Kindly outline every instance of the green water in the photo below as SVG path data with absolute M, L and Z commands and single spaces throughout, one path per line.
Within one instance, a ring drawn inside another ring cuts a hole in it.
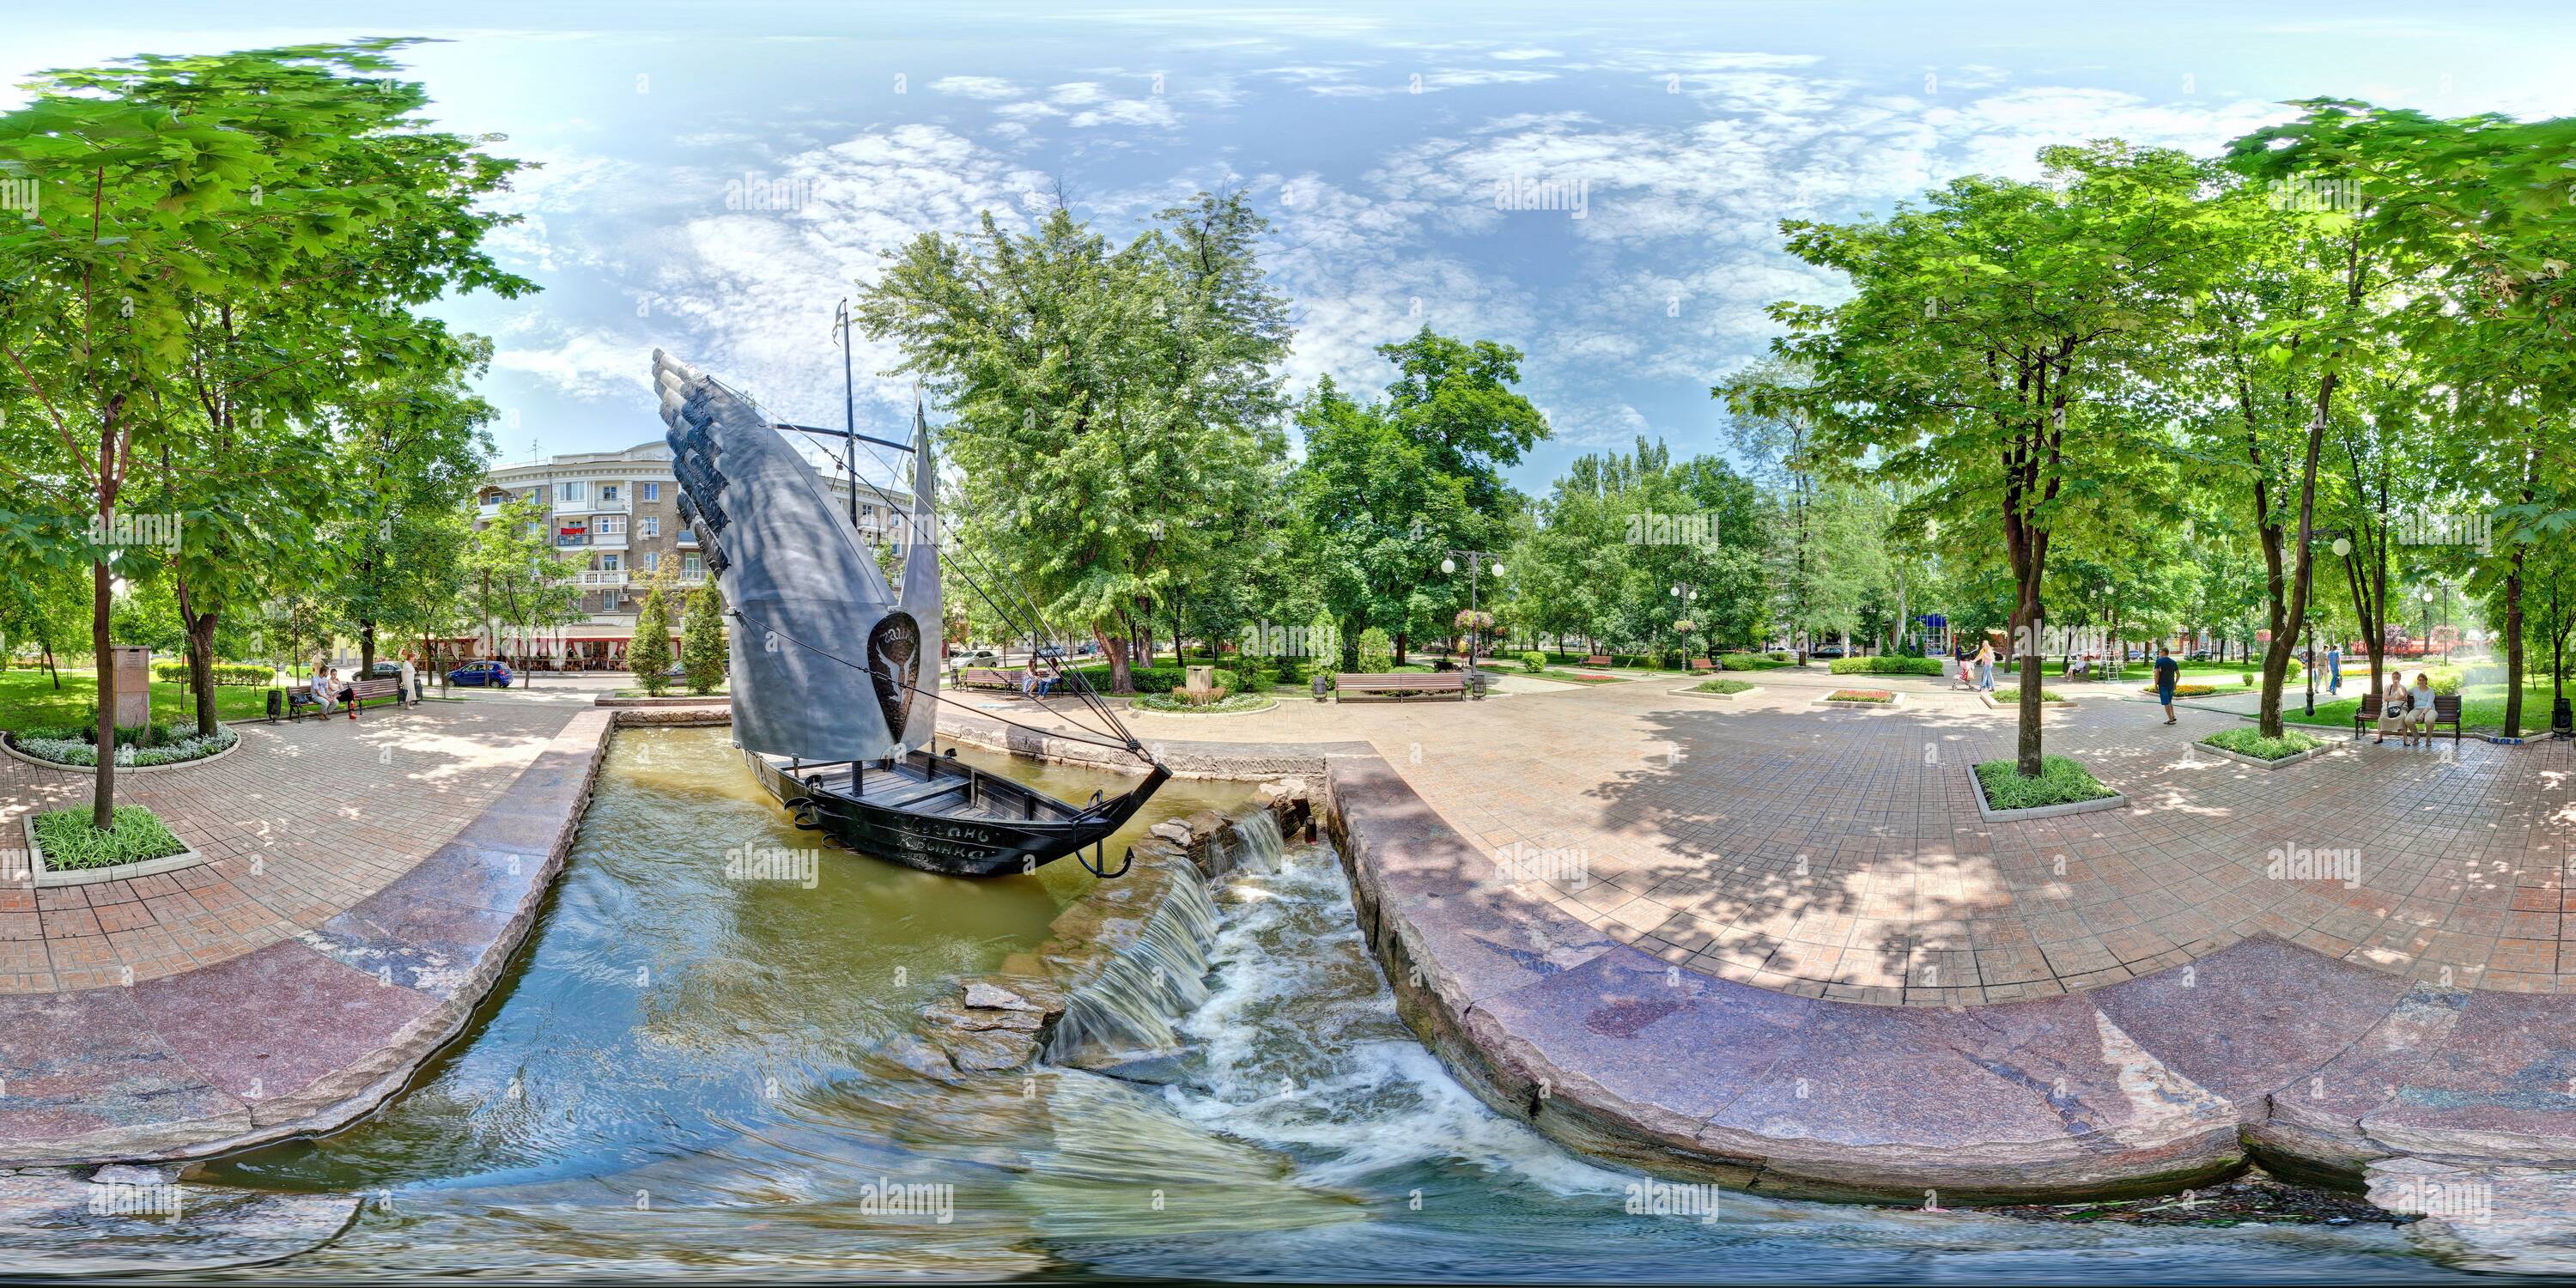
M 721 730 L 641 730 L 620 734 L 574 852 L 522 962 L 471 1032 L 380 1115 L 324 1140 L 268 1148 L 208 1167 L 197 1184 L 369 1196 L 353 1225 L 327 1244 L 242 1276 L 436 1274 L 1529 1279 L 1800 1281 L 2406 1281 L 2450 1276 L 2386 1228 L 2183 1230 L 2089 1228 L 1726 1196 L 1716 1221 L 1628 1215 L 1630 1175 L 1582 1160 L 1476 1102 L 1410 1037 L 1352 922 L 1340 863 L 1327 848 L 1296 845 L 1220 882 L 1207 1001 L 1180 1023 L 1188 1053 L 1145 1084 L 1071 1071 L 934 1083 L 873 1054 L 945 982 L 1043 940 L 1049 919 L 1092 880 L 1069 862 L 1028 877 L 966 883 L 831 851 L 811 884 L 725 880 L 727 849 L 808 846 L 736 764 Z M 1243 812 L 1244 785 L 1171 783 L 1134 827 L 1201 808 Z M 1116 779 L 982 755 L 976 759 L 1074 798 Z

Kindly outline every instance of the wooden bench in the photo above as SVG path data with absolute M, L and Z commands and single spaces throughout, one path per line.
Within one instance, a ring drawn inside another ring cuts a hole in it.
M 1018 673 L 994 668 L 966 668 L 959 673 L 956 687 L 968 689 L 987 689 L 1009 691 L 1017 691 L 1020 687 Z
M 1611 655 L 1597 654 L 1586 657 L 1584 664 L 1589 666 L 1606 667 L 1613 665 Z
M 2363 694 L 2354 714 L 2354 738 L 2358 739 L 2366 730 L 2376 725 L 2382 711 L 2382 695 L 2376 691 Z
M 2453 730 L 2455 744 L 2461 741 L 2463 732 L 2461 727 L 2462 699 L 2458 694 L 2443 695 L 2438 693 L 2434 699 L 2434 712 L 2430 726 L 2427 731 L 2428 738 L 2432 730 L 2447 723 Z
M 1689 663 L 1689 669 L 1694 672 L 1711 671 L 1721 670 L 1720 666 L 1715 660 L 1706 658 L 1692 658 Z
M 1337 702 L 1355 694 L 1374 695 L 1398 701 L 1418 695 L 1438 696 L 1451 695 L 1463 701 L 1468 695 L 1468 675 L 1463 672 L 1442 673 L 1344 674 L 1337 677 L 1336 686 Z
M 350 695 L 344 708 L 362 709 L 371 702 L 393 701 L 398 704 L 409 700 L 398 678 L 360 680 L 344 685 Z M 291 720 L 308 710 L 321 715 L 321 705 L 307 684 L 288 689 L 286 719 Z

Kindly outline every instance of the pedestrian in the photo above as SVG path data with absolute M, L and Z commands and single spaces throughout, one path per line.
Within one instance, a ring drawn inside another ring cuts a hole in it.
M 2168 646 L 2159 645 L 2154 667 L 2154 680 L 2158 698 L 2165 715 L 2165 725 L 2177 724 L 2173 703 L 2179 675 L 2179 663 L 2174 659 Z
M 349 719 L 354 722 L 357 718 L 357 705 L 354 692 L 354 671 L 349 681 L 342 681 L 334 668 L 330 673 L 332 678 L 331 682 L 340 700 L 346 705 Z
M 2339 693 L 2343 654 L 2338 643 L 2330 641 L 2325 652 L 2325 663 L 2329 696 Z
M 1982 640 L 1979 645 L 1975 658 L 1978 688 L 1985 692 L 1991 692 L 1995 687 L 1993 675 L 1995 654 L 1990 640 Z
M 399 700 L 402 705 L 408 706 L 415 700 L 416 668 L 413 654 L 405 651 L 400 664 L 400 689 Z

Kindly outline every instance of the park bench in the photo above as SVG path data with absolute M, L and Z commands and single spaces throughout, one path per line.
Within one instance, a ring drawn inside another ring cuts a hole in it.
M 1589 666 L 1606 667 L 1612 665 L 1612 659 L 1609 655 L 1601 654 L 1597 654 L 1586 657 L 1584 664 Z
M 2426 732 L 2428 738 L 2434 729 L 2447 725 L 2452 729 L 2455 743 L 2462 740 L 2462 698 L 2456 694 L 2434 696 L 2433 716 Z M 2354 716 L 2354 738 L 2358 738 L 2365 729 L 2375 726 L 2382 712 L 2383 696 L 2375 691 L 2363 694 Z
M 1463 672 L 1442 673 L 1342 674 L 1336 680 L 1337 701 L 1346 699 L 1355 694 L 1370 695 L 1398 701 L 1417 695 L 1439 696 L 1452 695 L 1463 701 L 1468 695 L 1468 675 Z
M 1016 691 L 1020 686 L 1017 673 L 995 668 L 966 668 L 960 672 L 957 684 L 959 688 Z
M 1689 664 L 1689 669 L 1694 672 L 1711 671 L 1721 670 L 1720 666 L 1715 660 L 1706 658 L 1692 658 Z
M 2354 738 L 2358 739 L 2366 730 L 2376 725 L 2382 710 L 2382 695 L 2377 692 L 2368 692 L 2362 696 L 2354 714 Z
M 398 704 L 407 699 L 398 678 L 357 680 L 346 687 L 351 691 L 346 706 L 362 709 L 371 702 L 393 701 Z M 299 685 L 287 690 L 286 719 L 291 720 L 308 710 L 320 715 L 321 705 L 312 694 L 309 685 Z

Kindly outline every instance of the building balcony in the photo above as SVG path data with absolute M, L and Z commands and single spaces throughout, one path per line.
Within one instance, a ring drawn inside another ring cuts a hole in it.
M 615 500 L 604 500 L 594 496 L 581 500 L 569 500 L 556 499 L 552 504 L 552 512 L 557 515 L 620 514 L 629 512 L 631 502 L 623 496 Z
M 586 589 L 623 587 L 627 585 L 629 574 L 622 570 L 588 570 L 580 573 L 579 584 Z
M 675 535 L 678 547 L 685 550 L 695 550 L 701 548 L 695 530 L 682 526 Z
M 590 543 L 591 548 L 605 550 L 624 550 L 628 548 L 628 538 L 626 533 L 600 534 L 592 535 Z

